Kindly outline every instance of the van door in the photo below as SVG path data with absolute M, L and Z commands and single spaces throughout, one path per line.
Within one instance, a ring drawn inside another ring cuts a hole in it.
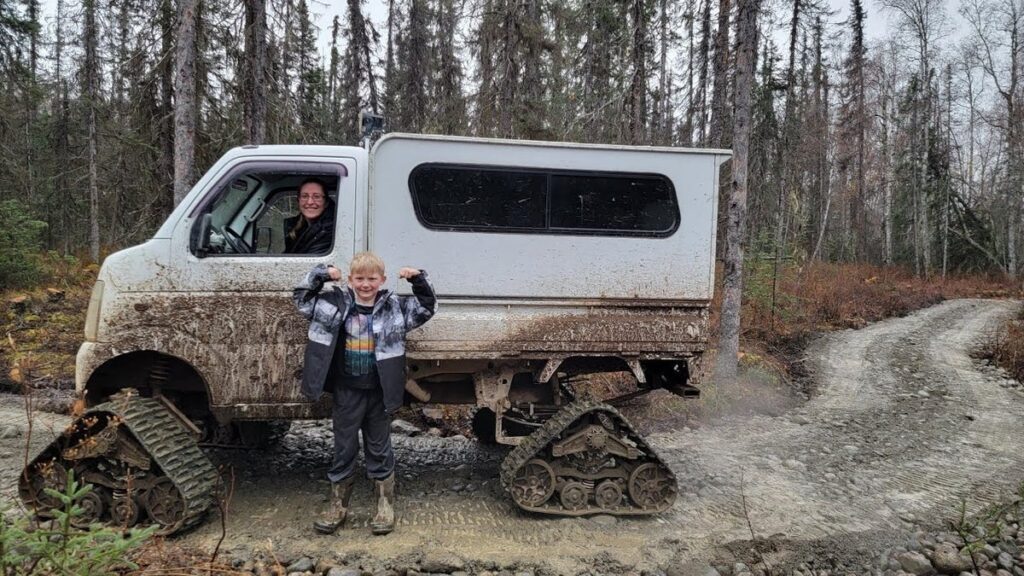
M 355 230 L 357 218 L 357 158 L 260 156 L 242 158 L 223 167 L 207 192 L 196 197 L 187 215 L 174 229 L 171 245 L 176 291 L 169 294 L 166 304 L 176 310 L 182 357 L 193 363 L 208 385 L 213 406 L 235 406 L 238 412 L 260 418 L 260 406 L 307 402 L 300 394 L 301 369 L 308 322 L 298 314 L 291 300 L 292 289 L 309 270 L 319 263 L 344 266 L 355 252 Z M 299 225 L 298 188 L 314 178 L 325 189 L 324 210 L 319 218 L 334 217 L 333 242 L 314 253 L 286 253 L 289 233 L 297 237 L 307 230 Z

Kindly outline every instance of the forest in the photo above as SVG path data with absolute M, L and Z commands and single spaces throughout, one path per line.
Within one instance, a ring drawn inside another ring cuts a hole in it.
M 250 143 L 358 144 L 357 111 L 370 110 L 387 117 L 388 130 L 508 138 L 736 149 L 737 157 L 724 170 L 745 171 L 747 219 L 739 231 L 749 259 L 872 263 L 902 266 L 923 279 L 974 271 L 1014 277 L 1021 272 L 1024 166 L 1024 0 L 879 0 L 871 6 L 852 0 L 841 16 L 820 0 L 388 0 L 386 6 L 369 7 L 361 0 L 347 0 L 341 16 L 323 22 L 324 5 L 312 0 L 53 0 L 0 0 L 0 226 L 4 240 L 0 283 L 17 284 L 18 254 L 50 252 L 89 259 L 148 238 L 203 171 L 229 148 Z M 890 22 L 886 34 L 869 41 L 864 31 L 869 18 Z

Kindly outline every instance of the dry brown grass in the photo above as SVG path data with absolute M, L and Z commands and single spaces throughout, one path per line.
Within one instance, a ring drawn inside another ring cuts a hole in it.
M 41 388 L 64 388 L 73 387 L 75 356 L 83 337 L 83 327 L 91 289 L 99 269 L 96 265 L 82 266 L 78 260 L 52 257 L 47 260 L 47 281 L 32 289 L 0 291 L 0 368 L 0 391 L 20 391 L 23 385 Z
M 1004 330 L 1000 331 L 986 346 L 985 356 L 990 357 L 993 363 L 1005 369 L 1010 376 L 1019 382 L 1024 382 L 1024 311 L 1022 311 L 1017 318 L 1007 323 Z
M 784 359 L 800 349 L 808 336 L 814 333 L 846 328 L 859 328 L 869 323 L 887 318 L 901 316 L 951 298 L 971 297 L 994 298 L 1022 297 L 1022 285 L 1000 277 L 975 275 L 925 279 L 917 277 L 907 270 L 860 264 L 811 263 L 800 266 L 788 264 L 779 268 L 776 282 L 772 262 L 747 263 L 742 316 L 744 325 L 742 336 L 744 349 Z M 712 325 L 717 327 L 717 297 Z

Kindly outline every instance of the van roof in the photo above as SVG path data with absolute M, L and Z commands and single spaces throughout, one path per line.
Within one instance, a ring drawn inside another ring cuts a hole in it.
M 732 156 L 732 151 L 728 149 L 656 146 L 625 145 L 617 144 L 527 140 L 403 133 L 388 133 L 377 141 L 375 148 L 390 140 L 412 140 L 460 142 L 482 144 L 518 145 L 536 147 L 564 148 L 627 151 L 632 150 L 650 152 L 701 154 L 721 156 Z M 332 157 L 357 155 L 364 152 L 362 148 L 354 146 L 316 145 L 296 144 L 267 144 L 263 145 L 246 145 L 231 149 L 225 156 L 232 157 L 253 155 L 255 150 L 258 155 L 299 155 Z
M 237 157 L 258 155 L 263 156 L 291 156 L 295 155 L 333 157 L 344 156 L 349 157 L 365 155 L 364 149 L 356 146 L 313 145 L 301 144 L 266 144 L 264 145 L 246 145 L 233 148 L 226 153 L 222 159 L 231 159 Z
M 720 156 L 732 156 L 732 151 L 728 149 L 629 145 L 598 143 L 590 143 L 528 140 L 473 137 L 403 133 L 388 133 L 378 140 L 374 148 L 390 140 L 450 141 L 482 144 L 517 145 L 536 147 L 567 148 L 579 149 L 584 148 L 602 150 L 658 152 L 700 154 L 704 154 Z

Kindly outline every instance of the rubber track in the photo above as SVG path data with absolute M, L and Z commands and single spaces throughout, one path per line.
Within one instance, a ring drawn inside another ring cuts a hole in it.
M 106 413 L 118 416 L 183 496 L 186 506 L 184 517 L 177 525 L 164 528 L 159 532 L 169 534 L 197 525 L 213 501 L 214 491 L 218 482 L 218 475 L 213 465 L 178 419 L 155 399 L 136 396 L 122 397 L 114 398 L 87 411 L 85 415 Z
M 562 409 L 527 437 L 508 454 L 502 462 L 500 469 L 501 484 L 505 491 L 509 492 L 517 471 L 581 417 L 592 412 L 604 412 L 615 418 L 626 431 L 630 439 L 635 442 L 647 458 L 641 457 L 642 461 L 655 461 L 675 483 L 676 477 L 667 464 L 620 413 L 613 407 L 594 400 L 576 401 Z M 548 514 L 573 516 L 597 513 L 604 513 L 622 515 L 646 515 L 659 513 L 664 510 L 646 510 L 635 508 L 618 511 L 611 511 L 599 509 L 579 512 L 571 512 L 553 507 L 536 508 L 519 506 L 526 510 Z
M 204 512 L 210 507 L 218 480 L 218 476 L 215 468 L 180 421 L 155 399 L 136 396 L 117 395 L 106 402 L 91 408 L 69 425 L 68 431 L 73 430 L 81 419 L 91 415 L 116 416 L 143 448 L 182 495 L 186 505 L 183 517 L 177 524 L 161 528 L 158 534 L 171 534 L 194 526 L 202 520 Z M 52 458 L 60 459 L 60 454 L 67 436 L 62 435 L 37 455 L 26 470 L 30 470 L 40 461 Z M 31 507 L 31 502 L 25 504 Z

